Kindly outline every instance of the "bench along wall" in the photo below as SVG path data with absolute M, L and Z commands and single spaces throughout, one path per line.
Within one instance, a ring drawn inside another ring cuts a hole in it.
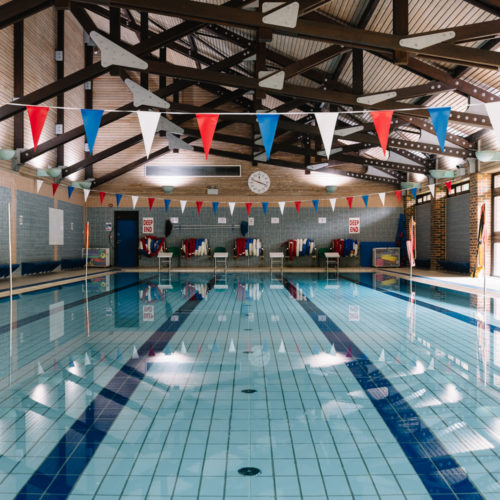
M 250 258 L 250 263 L 246 258 L 232 259 L 232 255 L 235 239 L 242 236 L 239 227 L 242 221 L 248 221 L 247 208 L 237 205 L 232 216 L 226 204 L 220 206 L 215 216 L 211 204 L 204 204 L 199 215 L 195 207 L 187 206 L 183 215 L 178 206 L 171 206 L 168 212 L 161 208 L 138 207 L 139 217 L 139 231 L 142 231 L 142 217 L 154 217 L 154 236 L 164 236 L 165 223 L 168 218 L 177 217 L 178 221 L 167 240 L 167 245 L 180 247 L 182 240 L 188 238 L 207 238 L 212 250 L 219 246 L 225 247 L 230 254 L 229 266 L 248 266 L 269 265 L 268 255 L 269 251 L 281 251 L 280 245 L 291 238 L 312 238 L 318 248 L 329 247 L 333 238 L 350 238 L 360 241 L 394 241 L 402 207 L 355 207 L 351 209 L 340 207 L 333 212 L 330 207 L 319 207 L 318 213 L 311 207 L 303 207 L 298 214 L 294 205 L 291 203 L 286 206 L 283 216 L 278 207 L 269 207 L 265 216 L 259 203 L 253 206 L 250 215 L 254 220 L 254 226 L 250 226 L 246 237 L 260 238 L 264 248 L 265 260 L 254 257 Z M 91 226 L 90 247 L 111 247 L 111 262 L 114 263 L 114 239 L 116 235 L 114 230 L 110 241 L 110 233 L 105 231 L 105 224 L 109 222 L 114 223 L 114 207 L 87 207 L 87 215 Z M 192 257 L 187 261 L 183 258 L 180 266 L 212 266 L 212 261 L 204 257 Z M 360 217 L 360 235 L 349 235 L 348 230 L 349 218 Z M 309 257 L 299 257 L 289 264 L 296 266 L 308 266 L 317 264 Z M 157 259 L 143 256 L 139 261 L 139 266 L 157 266 Z M 226 224 L 218 224 L 218 217 L 226 217 Z M 279 224 L 271 224 L 271 218 L 279 218 Z M 326 218 L 326 224 L 317 223 L 320 217 Z M 228 228 L 231 224 L 238 225 L 235 229 Z M 200 226 L 196 228 L 188 228 L 192 225 Z M 139 237 L 145 236 L 141 232 Z

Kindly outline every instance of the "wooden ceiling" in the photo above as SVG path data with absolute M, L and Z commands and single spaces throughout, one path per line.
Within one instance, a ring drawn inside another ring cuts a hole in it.
M 346 138 L 336 137 L 334 147 L 343 148 L 333 155 L 323 174 L 354 178 L 370 183 L 384 184 L 389 191 L 413 174 L 427 174 L 439 158 L 456 165 L 474 156 L 479 140 L 492 131 L 482 103 L 500 100 L 500 18 L 500 1 L 430 0 L 386 0 L 300 1 L 299 19 L 295 28 L 264 24 L 260 4 L 254 0 L 78 0 L 40 0 L 0 1 L 0 39 L 13 52 L 12 65 L 0 75 L 0 79 L 22 103 L 128 110 L 136 110 L 123 80 L 128 77 L 171 103 L 170 111 L 241 111 L 241 116 L 222 116 L 215 134 L 211 162 L 242 163 L 245 172 L 263 164 L 254 158 L 263 152 L 254 116 L 243 113 L 259 110 L 296 111 L 297 115 L 281 116 L 272 155 L 265 167 L 279 181 L 281 172 L 303 181 L 307 165 L 326 161 L 319 153 L 323 148 L 313 113 L 321 111 L 357 111 L 371 109 L 395 109 L 387 157 L 383 158 L 369 113 L 341 114 L 336 129 L 358 125 L 363 128 Z M 75 113 L 59 110 L 53 122 L 65 125 L 63 134 L 43 136 L 36 151 L 29 147 L 22 107 L 0 106 L 0 126 L 12 127 L 12 133 L 0 133 L 0 140 L 12 140 L 14 148 L 23 148 L 22 162 L 37 165 L 36 158 L 44 157 L 56 165 L 64 165 L 63 175 L 71 179 L 92 177 L 99 188 L 128 185 L 138 190 L 147 185 L 141 167 L 146 163 L 140 131 L 133 115 L 105 112 L 93 156 L 82 152 L 84 130 Z M 168 115 L 170 119 L 184 128 L 183 140 L 194 146 L 194 151 L 173 155 L 164 136 L 156 138 L 150 163 L 169 164 L 204 161 L 199 134 L 192 115 Z M 140 72 L 118 67 L 102 68 L 96 47 L 84 42 L 83 33 L 95 30 L 147 61 L 149 70 Z M 446 149 L 440 152 L 426 106 L 452 106 Z M 55 50 L 65 51 L 64 61 L 47 63 L 52 69 L 33 86 L 31 68 L 37 65 L 36 59 L 28 65 L 37 44 L 43 44 L 51 59 Z M 453 28 L 454 38 L 419 50 L 407 51 L 398 42 L 409 35 L 440 33 Z M 258 72 L 264 70 L 285 71 L 285 82 L 281 90 L 260 87 Z M 359 104 L 358 98 L 391 90 L 396 96 L 370 106 Z M 49 26 L 40 27 L 40 20 L 49 24 L 53 40 L 42 40 Z

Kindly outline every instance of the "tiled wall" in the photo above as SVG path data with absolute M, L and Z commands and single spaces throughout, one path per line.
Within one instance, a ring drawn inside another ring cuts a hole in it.
M 470 194 L 461 194 L 463 195 L 454 196 L 446 199 L 446 259 L 453 262 L 461 262 L 465 263 L 469 262 L 469 218 Z
M 82 256 L 83 238 L 83 206 L 73 204 L 68 202 L 58 201 L 58 208 L 64 210 L 64 245 L 60 248 L 59 255 L 59 259 L 68 259 L 79 258 Z
M 8 227 L 7 208 L 10 201 L 11 194 L 11 190 L 9 188 L 0 186 L 0 214 L 4 214 L 0 218 L 0 265 L 4 264 L 8 264 L 9 259 L 8 242 Z
M 430 260 L 431 256 L 431 203 L 426 203 L 421 205 L 416 205 L 416 251 L 417 259 L 422 260 Z
M 250 226 L 247 237 L 260 237 L 265 250 L 265 259 L 250 258 L 250 266 L 268 265 L 268 251 L 280 251 L 280 244 L 291 238 L 306 237 L 313 239 L 318 247 L 329 247 L 333 238 L 348 238 L 348 222 L 350 217 L 360 217 L 361 232 L 357 240 L 362 241 L 391 241 L 395 239 L 398 221 L 402 208 L 396 207 L 366 208 L 336 208 L 334 212 L 328 207 L 320 207 L 317 213 L 311 208 L 302 208 L 298 215 L 294 207 L 286 207 L 283 217 L 277 207 L 269 208 L 266 216 L 260 206 L 252 208 L 250 216 L 254 218 L 254 227 Z M 170 208 L 167 214 L 163 208 L 138 208 L 140 231 L 143 217 L 153 216 L 155 220 L 154 236 L 163 236 L 167 218 L 176 217 L 180 218 L 166 242 L 170 246 L 179 246 L 183 238 L 208 238 L 210 247 L 222 246 L 232 253 L 235 239 L 241 235 L 239 227 L 241 222 L 248 219 L 245 207 L 236 207 L 232 217 L 228 207 L 223 206 L 218 209 L 217 215 L 214 215 L 211 207 L 203 207 L 199 216 L 195 207 L 187 207 L 183 215 L 178 207 Z M 114 240 L 110 244 L 109 233 L 105 232 L 105 222 L 114 223 L 114 207 L 87 208 L 87 216 L 91 226 L 90 247 L 111 247 L 111 262 L 114 263 Z M 205 266 L 213 263 L 209 259 L 199 257 L 181 261 L 180 266 Z M 311 258 L 296 258 L 291 264 L 298 266 L 316 264 Z M 154 258 L 140 257 L 139 266 L 156 266 L 158 261 Z M 248 258 L 230 260 L 230 266 L 248 266 Z M 227 221 L 226 225 L 216 223 L 219 217 L 225 217 Z M 270 224 L 272 217 L 279 217 L 280 224 Z M 318 217 L 326 217 L 327 224 L 318 224 Z M 228 226 L 234 225 L 239 226 L 233 229 Z M 200 227 L 187 227 L 196 225 Z

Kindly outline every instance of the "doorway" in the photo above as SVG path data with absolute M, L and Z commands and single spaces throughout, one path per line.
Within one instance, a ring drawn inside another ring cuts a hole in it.
M 115 265 L 119 267 L 138 267 L 138 211 L 115 211 L 115 226 L 116 230 L 115 249 Z

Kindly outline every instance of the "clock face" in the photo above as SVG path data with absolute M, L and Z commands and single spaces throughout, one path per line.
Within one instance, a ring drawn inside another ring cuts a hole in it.
M 266 192 L 269 188 L 271 183 L 269 176 L 264 172 L 260 171 L 256 171 L 251 174 L 248 179 L 248 185 L 251 191 L 257 194 L 262 194 Z

